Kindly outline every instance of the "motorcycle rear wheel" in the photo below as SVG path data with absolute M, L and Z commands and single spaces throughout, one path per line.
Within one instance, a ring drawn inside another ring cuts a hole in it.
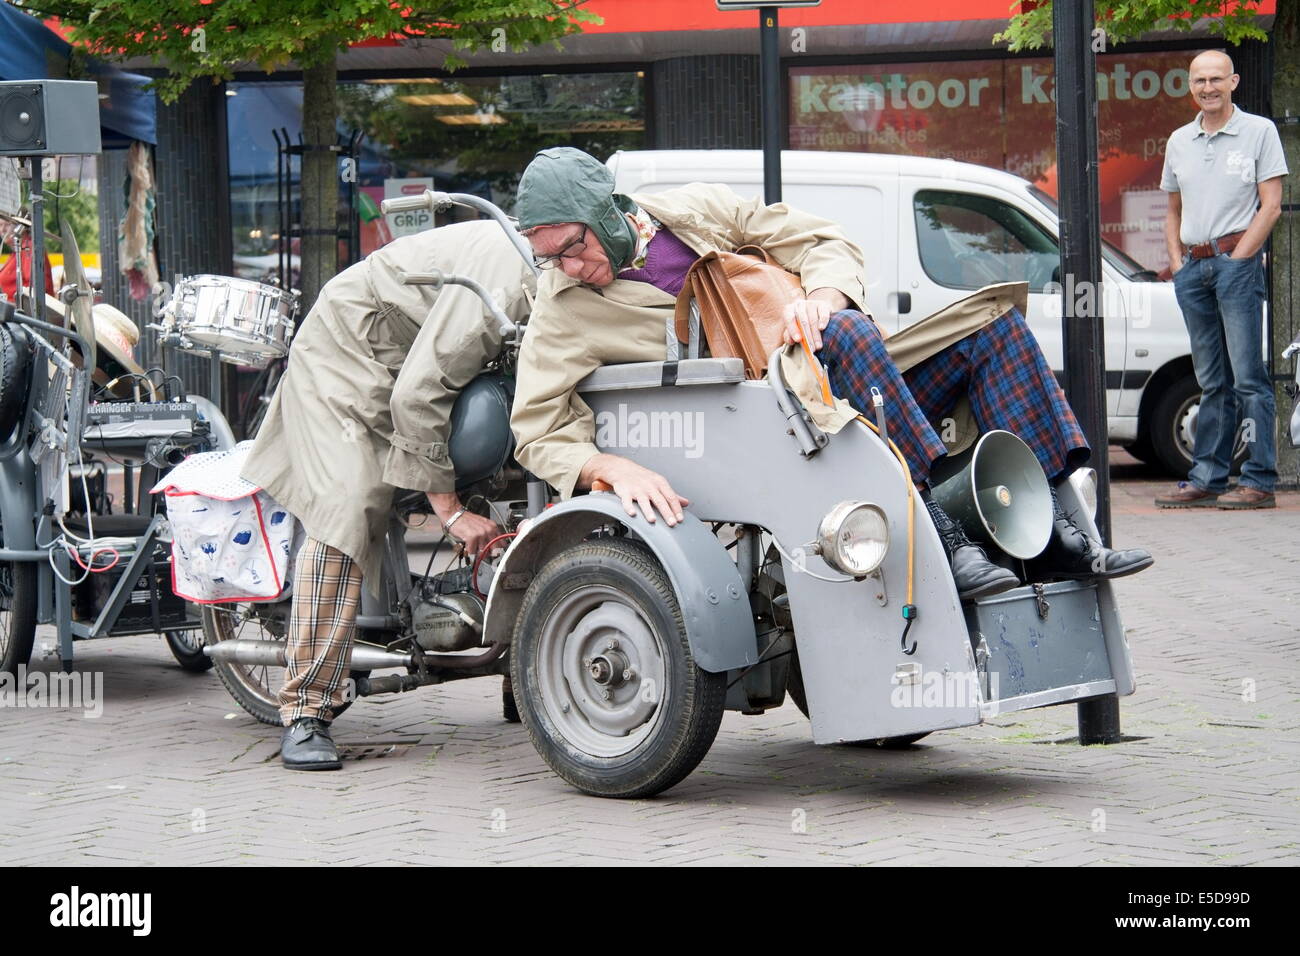
M 282 726 L 278 695 L 284 681 L 285 668 L 276 666 L 247 665 L 221 660 L 213 662 L 216 674 L 236 702 L 248 713 L 260 722 L 274 726 Z M 288 615 L 287 601 L 283 608 L 276 606 L 266 607 L 262 615 L 256 615 L 257 605 L 247 604 L 206 606 L 202 608 L 204 643 L 213 646 L 225 640 L 240 639 L 284 642 Z M 337 708 L 334 717 L 340 716 L 353 702 L 349 699 Z M 368 672 L 352 671 L 353 679 Z

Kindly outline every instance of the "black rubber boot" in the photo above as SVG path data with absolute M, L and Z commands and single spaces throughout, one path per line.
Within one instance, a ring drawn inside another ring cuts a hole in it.
M 288 770 L 341 770 L 341 761 L 327 723 L 316 718 L 307 717 L 298 719 L 285 729 L 282 738 L 282 762 Z
M 1015 573 L 990 561 L 985 551 L 967 537 L 959 522 L 951 518 L 929 496 L 923 496 L 929 513 L 942 540 L 949 559 L 959 596 L 963 600 L 990 596 L 1019 586 L 1020 581 Z
M 1054 523 L 1052 535 L 1044 552 L 1030 563 L 1029 569 L 1034 580 L 1058 579 L 1073 580 L 1112 579 L 1136 573 L 1153 564 L 1153 557 L 1143 549 L 1114 550 L 1105 547 L 1095 538 L 1076 523 L 1072 514 L 1065 511 L 1056 493 L 1056 488 L 1051 488 L 1054 511 Z

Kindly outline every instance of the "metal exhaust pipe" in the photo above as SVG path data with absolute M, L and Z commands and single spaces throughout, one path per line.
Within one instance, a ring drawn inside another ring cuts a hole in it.
M 249 666 L 286 666 L 286 648 L 284 642 L 246 639 L 232 639 L 203 647 L 204 653 L 215 661 L 224 661 Z M 366 645 L 354 644 L 348 666 L 350 670 L 375 670 L 387 668 L 412 666 L 412 654 L 392 652 Z

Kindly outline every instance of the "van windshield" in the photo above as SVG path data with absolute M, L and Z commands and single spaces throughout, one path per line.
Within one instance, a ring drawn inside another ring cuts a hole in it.
M 1101 242 L 1102 257 L 1114 268 L 1132 281 L 1159 281 L 1158 273 L 1145 267 L 1121 250 L 1103 238 Z M 1059 218 L 1059 206 L 1056 199 L 1038 187 L 1030 185 L 1028 189 L 1033 196 Z

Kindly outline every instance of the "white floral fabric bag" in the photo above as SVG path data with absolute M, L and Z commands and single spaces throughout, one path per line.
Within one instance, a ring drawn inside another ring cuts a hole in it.
M 239 476 L 253 442 L 244 441 L 232 449 L 189 456 L 151 490 L 166 496 L 167 513 L 172 532 L 172 583 L 174 594 L 194 603 L 205 604 L 277 600 L 291 593 L 293 563 L 304 536 L 299 522 L 262 489 Z

